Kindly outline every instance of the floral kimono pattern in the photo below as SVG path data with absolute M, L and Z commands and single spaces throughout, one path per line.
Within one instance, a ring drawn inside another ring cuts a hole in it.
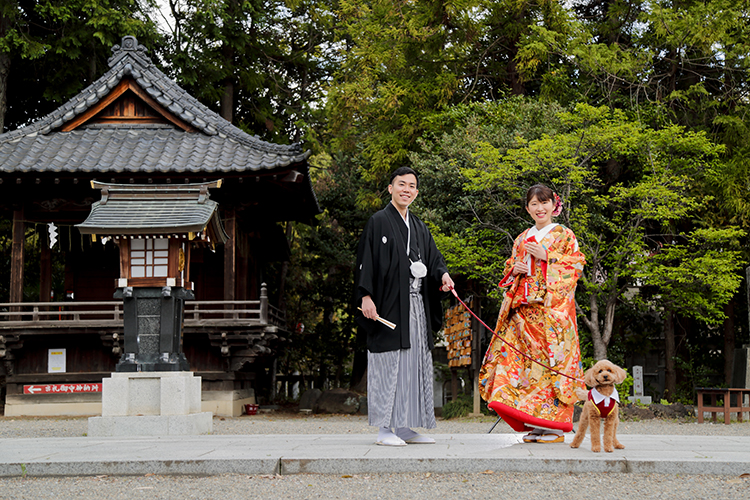
M 500 283 L 500 287 L 508 287 L 499 315 L 493 339 L 485 355 L 479 381 L 481 395 L 498 414 L 515 430 L 521 432 L 535 426 L 568 431 L 572 429 L 573 404 L 577 401 L 575 388 L 585 388 L 582 383 L 554 372 L 527 358 L 507 346 L 506 342 L 528 356 L 560 372 L 579 379 L 584 375 L 581 365 L 575 306 L 575 289 L 585 263 L 585 257 L 579 250 L 574 233 L 569 228 L 557 224 L 538 241 L 547 251 L 547 261 L 537 261 L 527 254 L 525 246 L 529 241 L 537 242 L 531 229 L 525 231 L 515 239 L 512 255 L 505 264 L 505 276 Z M 529 274 L 512 276 L 511 272 L 515 262 L 530 261 Z

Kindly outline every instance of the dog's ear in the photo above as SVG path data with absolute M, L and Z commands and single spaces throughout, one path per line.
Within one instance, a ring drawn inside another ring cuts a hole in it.
M 595 369 L 595 365 L 590 368 L 584 373 L 584 383 L 589 387 L 594 387 L 598 384 L 595 378 L 595 374 L 594 369 Z
M 615 374 L 615 384 L 619 384 L 623 382 L 627 377 L 627 371 L 622 368 L 618 366 L 614 365 L 613 366 L 613 370 Z

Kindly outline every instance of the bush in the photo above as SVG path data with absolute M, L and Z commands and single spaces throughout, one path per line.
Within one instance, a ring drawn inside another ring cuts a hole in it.
M 617 386 L 618 393 L 619 393 L 621 398 L 627 400 L 627 397 L 632 395 L 632 390 L 634 383 L 634 379 L 631 373 L 628 373 L 627 376 L 623 382 Z
M 473 411 L 473 400 L 470 395 L 460 394 L 456 399 L 447 403 L 443 406 L 442 415 L 444 419 L 448 419 L 464 417 Z

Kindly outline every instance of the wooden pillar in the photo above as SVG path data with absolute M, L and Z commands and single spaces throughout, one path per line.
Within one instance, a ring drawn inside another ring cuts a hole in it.
M 451 401 L 456 401 L 458 398 L 458 386 L 459 388 L 458 379 L 458 371 L 457 367 L 451 367 Z
M 236 239 L 238 243 L 236 258 L 236 300 L 248 300 L 248 287 L 247 283 L 248 265 L 248 248 L 249 244 L 248 239 L 248 235 L 242 231 L 240 227 L 236 227 Z
M 259 300 L 260 278 L 260 272 L 258 264 L 258 256 L 257 251 L 260 247 L 260 240 L 257 232 L 253 232 L 248 235 L 248 254 L 246 272 L 246 286 L 248 291 L 247 300 Z
M 191 257 L 192 244 L 188 241 L 185 245 L 185 251 L 184 249 L 185 257 L 185 279 L 186 283 L 190 283 L 191 281 L 190 269 Z M 192 290 L 192 285 L 191 288 Z
M 471 341 L 471 367 L 470 372 L 473 382 L 473 409 L 472 416 L 481 416 L 481 401 L 479 387 L 479 376 L 483 359 L 483 354 L 481 351 L 481 341 L 483 332 L 481 323 L 472 316 L 471 321 L 472 338 Z M 474 296 L 470 304 L 470 306 L 477 316 L 481 317 L 481 302 L 478 296 Z
M 236 214 L 234 208 L 227 208 L 225 212 L 224 224 L 225 230 L 229 238 L 224 247 L 224 300 L 235 300 L 235 289 L 237 252 L 236 229 Z
M 10 291 L 10 302 L 23 302 L 23 279 L 24 257 L 25 228 L 24 215 L 23 209 L 13 211 L 12 243 L 11 264 Z
M 52 280 L 52 253 L 49 244 L 49 236 L 44 230 L 40 235 L 39 241 L 41 246 L 40 257 L 40 281 L 39 302 L 48 302 L 51 300 Z

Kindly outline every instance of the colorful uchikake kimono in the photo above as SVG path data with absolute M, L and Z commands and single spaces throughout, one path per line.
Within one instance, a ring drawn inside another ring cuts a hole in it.
M 575 288 L 585 263 L 585 256 L 580 252 L 574 233 L 562 225 L 552 223 L 538 231 L 536 227 L 529 228 L 516 238 L 511 256 L 505 264 L 505 276 L 499 286 L 509 288 L 505 295 L 495 329 L 496 333 L 486 353 L 480 375 L 480 393 L 493 409 L 518 433 L 537 427 L 571 432 L 576 388 L 584 388 L 583 383 L 563 376 L 533 362 L 506 345 L 501 338 L 523 353 L 558 371 L 579 379 L 583 376 L 577 330 L 575 303 Z M 526 252 L 526 245 L 530 242 L 541 244 L 547 251 L 547 261 L 539 261 Z M 513 276 L 512 271 L 515 262 L 525 262 L 529 265 L 529 274 Z

